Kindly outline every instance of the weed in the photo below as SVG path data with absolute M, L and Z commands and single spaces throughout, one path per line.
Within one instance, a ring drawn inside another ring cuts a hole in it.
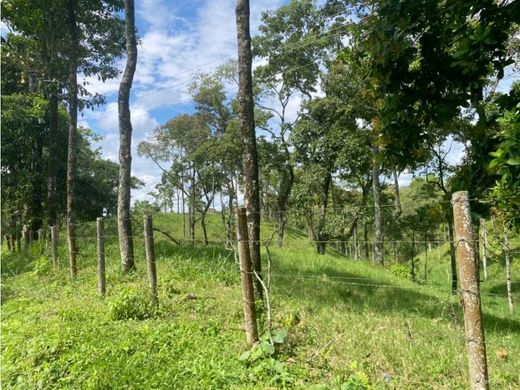
M 157 314 L 157 305 L 151 297 L 140 292 L 138 292 L 132 289 L 124 289 L 119 295 L 119 296 L 110 303 L 110 318 L 113 320 L 142 320 L 155 317 Z

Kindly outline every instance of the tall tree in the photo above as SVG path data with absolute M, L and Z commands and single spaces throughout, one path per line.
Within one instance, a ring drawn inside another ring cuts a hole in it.
M 63 50 L 66 46 L 66 26 L 62 21 L 67 19 L 66 12 L 63 2 L 59 1 L 47 2 L 9 0 L 2 2 L 2 20 L 15 31 L 34 41 L 34 53 L 24 59 L 32 57 L 33 61 L 24 61 L 24 65 L 35 78 L 42 82 L 43 88 L 49 104 L 49 157 L 47 167 L 47 189 L 46 202 L 48 217 L 48 225 L 56 225 L 57 215 L 57 199 L 58 151 L 57 146 L 59 142 L 59 116 L 58 111 L 61 91 L 65 83 L 67 73 L 66 64 L 66 58 L 63 54 Z
M 127 60 L 123 76 L 120 85 L 118 99 L 120 142 L 119 159 L 119 178 L 118 201 L 118 229 L 121 263 L 121 267 L 124 272 L 128 272 L 136 268 L 135 266 L 130 208 L 131 192 L 131 147 L 132 129 L 130 109 L 129 104 L 130 96 L 130 92 L 137 63 L 137 47 L 135 25 L 135 13 L 133 0 L 125 0 L 125 32 L 126 38 Z
M 276 146 L 277 159 L 277 164 L 270 166 L 277 171 L 276 180 L 272 180 L 274 200 L 272 205 L 278 224 L 278 244 L 282 245 L 287 218 L 286 214 L 292 189 L 295 182 L 295 165 L 291 152 L 290 134 L 301 115 L 301 108 L 295 118 L 289 116 L 289 107 L 299 101 L 311 100 L 312 94 L 316 92 L 321 73 L 320 69 L 325 61 L 326 48 L 334 41 L 329 36 L 335 35 L 328 29 L 327 14 L 312 0 L 293 0 L 274 11 L 263 13 L 260 34 L 253 39 L 253 54 L 265 60 L 265 64 L 259 65 L 254 72 L 256 105 L 271 114 L 274 118 L 262 129 L 268 132 L 272 143 Z
M 373 157 L 372 168 L 373 194 L 374 206 L 374 230 L 375 234 L 374 247 L 375 257 L 374 259 L 376 263 L 383 265 L 384 261 L 383 230 L 383 225 L 381 207 L 381 188 L 380 179 L 381 169 L 380 171 L 381 164 L 380 160 L 381 156 L 378 143 L 378 140 L 374 140 L 372 150 L 372 159 Z
M 66 206 L 69 259 L 70 273 L 72 278 L 75 278 L 77 274 L 77 260 L 76 262 L 78 248 L 76 240 L 76 220 L 75 197 L 75 190 L 77 171 L 77 124 L 78 96 L 77 79 L 78 63 L 77 54 L 79 43 L 76 9 L 76 0 L 68 0 L 68 21 L 70 41 L 69 58 L 68 106 L 69 129 L 68 134 L 67 171 L 67 208 Z
M 239 81 L 238 102 L 239 122 L 243 147 L 242 171 L 244 186 L 244 197 L 247 214 L 250 252 L 253 267 L 258 276 L 255 280 L 255 293 L 257 297 L 262 298 L 261 270 L 260 243 L 260 200 L 258 162 L 256 143 L 252 73 L 252 59 L 250 29 L 250 13 L 249 0 L 237 0 L 235 12 L 236 18 L 238 49 L 238 67 Z

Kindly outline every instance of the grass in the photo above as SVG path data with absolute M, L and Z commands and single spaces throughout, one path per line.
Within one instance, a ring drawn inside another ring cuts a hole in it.
M 285 330 L 289 337 L 271 354 L 265 354 L 254 361 L 238 359 L 247 348 L 243 333 L 240 282 L 233 251 L 215 243 L 207 247 L 197 244 L 175 245 L 157 234 L 156 247 L 159 284 L 159 308 L 149 300 L 143 246 L 136 238 L 137 273 L 125 276 L 119 272 L 116 237 L 107 239 L 107 297 L 99 297 L 96 290 L 95 239 L 85 238 L 80 242 L 79 277 L 71 283 L 63 260 L 67 258 L 65 248 L 60 248 L 62 266 L 56 271 L 50 268 L 46 249 L 41 256 L 37 244 L 29 257 L 2 253 L 2 386 L 7 389 L 258 389 L 273 388 L 350 389 L 464 389 L 468 387 L 467 364 L 462 315 L 458 298 L 449 294 L 447 248 L 441 247 L 439 257 L 430 257 L 427 283 L 417 283 L 392 275 L 389 269 L 375 266 L 369 262 L 349 260 L 331 250 L 319 257 L 300 231 L 291 228 L 285 248 L 271 247 L 273 328 Z M 516 389 L 520 387 L 520 315 L 509 316 L 503 286 L 503 271 L 497 262 L 491 262 L 489 279 L 481 285 L 484 293 L 482 297 L 491 388 Z M 157 215 L 153 222 L 176 237 L 182 237 L 180 218 L 174 215 Z M 209 240 L 220 241 L 224 234 L 219 216 L 208 218 Z M 513 280 L 520 281 L 519 257 L 513 263 Z M 94 225 L 86 225 L 80 234 L 93 238 Z M 107 235 L 115 232 L 115 223 L 106 222 Z M 265 223 L 263 237 L 269 237 L 273 229 Z M 264 333 L 266 318 L 263 314 L 259 320 Z

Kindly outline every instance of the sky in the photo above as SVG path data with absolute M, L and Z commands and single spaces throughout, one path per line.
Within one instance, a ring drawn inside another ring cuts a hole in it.
M 195 72 L 209 72 L 230 58 L 236 58 L 237 52 L 234 6 L 235 0 L 136 0 L 136 22 L 139 36 L 138 55 L 138 62 L 131 95 L 131 111 L 133 130 L 132 174 L 145 183 L 144 187 L 132 192 L 132 201 L 151 199 L 149 193 L 160 180 L 161 170 L 151 161 L 138 156 L 136 149 L 139 142 L 146 139 L 156 127 L 179 114 L 193 112 L 193 105 L 187 92 L 187 85 Z M 80 113 L 79 124 L 105 137 L 98 145 L 101 149 L 104 157 L 117 162 L 119 144 L 117 99 L 120 77 L 103 83 L 94 78 L 79 80 L 88 82 L 88 90 L 105 95 L 107 104 L 94 110 Z M 251 35 L 257 35 L 262 11 L 275 9 L 287 1 L 283 0 L 251 0 Z M 464 145 L 447 141 L 446 147 L 451 147 L 449 158 L 450 163 L 459 163 L 464 154 Z M 405 186 L 411 179 L 413 174 L 406 172 L 401 175 L 400 184 Z M 297 98 L 290 106 L 289 117 L 294 117 L 299 107 Z M 513 79 L 508 77 L 498 88 L 506 92 Z M 121 59 L 117 65 L 122 70 L 125 64 L 125 59 Z
M 146 138 L 157 127 L 178 114 L 193 112 L 193 105 L 187 92 L 187 85 L 195 72 L 209 72 L 230 58 L 236 58 L 237 53 L 234 0 L 183 0 L 177 1 L 155 0 L 136 0 L 136 21 L 139 38 L 137 67 L 131 94 L 130 105 L 133 129 L 132 145 L 133 149 L 132 174 L 145 183 L 144 188 L 132 192 L 133 201 L 150 199 L 149 193 L 160 180 L 161 171 L 152 161 L 139 157 L 136 150 L 138 143 Z M 92 92 L 102 93 L 106 98 L 107 104 L 93 111 L 86 111 L 80 114 L 79 124 L 92 130 L 105 138 L 98 144 L 104 157 L 117 162 L 119 145 L 117 99 L 120 77 L 103 83 L 94 78 L 80 80 L 89 82 L 88 89 Z M 257 34 L 262 11 L 275 9 L 285 2 L 282 0 L 256 0 L 251 2 L 251 35 Z M 119 69 L 124 69 L 125 58 L 118 63 Z M 293 106 L 297 111 L 298 105 Z

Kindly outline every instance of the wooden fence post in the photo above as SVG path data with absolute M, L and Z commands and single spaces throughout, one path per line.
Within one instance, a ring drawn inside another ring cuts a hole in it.
M 23 225 L 22 232 L 23 237 L 24 241 L 24 249 L 27 253 L 28 252 L 30 251 L 31 237 L 31 232 L 28 225 Z
M 412 281 L 416 282 L 415 281 L 415 260 L 416 248 L 415 231 L 412 231 L 413 236 L 412 245 L 412 249 L 411 268 L 411 275 Z
M 468 191 L 460 191 L 453 194 L 452 198 L 456 246 L 459 265 L 461 292 L 461 302 L 464 314 L 465 332 L 468 351 L 470 389 L 475 390 L 485 390 L 489 388 L 485 341 L 483 329 L 479 286 L 477 257 L 473 243 L 474 236 L 472 229 Z
M 98 290 L 100 295 L 104 296 L 106 293 L 106 284 L 105 261 L 105 240 L 104 221 L 103 217 L 97 217 L 97 261 L 98 283 Z
M 249 239 L 247 225 L 246 208 L 241 208 L 237 210 L 237 231 L 238 249 L 240 264 L 243 305 L 245 322 L 246 340 L 251 345 L 258 341 L 258 335 L 255 303 L 253 283 L 253 274 L 251 265 L 251 261 L 249 245 Z
M 513 314 L 513 295 L 511 283 L 511 259 L 509 241 L 508 233 L 505 228 L 504 235 L 504 250 L 505 258 L 506 278 L 506 282 L 508 301 L 509 310 L 511 317 Z
M 58 231 L 56 226 L 51 226 L 51 253 L 53 265 L 54 267 L 58 267 L 59 266 L 58 253 Z
M 487 232 L 484 218 L 480 218 L 480 227 L 481 243 L 480 247 L 482 248 L 482 260 L 484 279 L 487 279 L 487 244 L 488 246 L 487 237 Z
M 426 232 L 424 233 L 425 255 L 424 274 L 424 281 L 427 282 L 428 266 L 428 255 L 429 249 L 427 245 L 427 234 Z
M 157 290 L 157 279 L 155 258 L 154 249 L 153 227 L 152 216 L 150 215 L 145 215 L 144 218 L 145 249 L 146 253 L 147 263 L 147 268 L 151 293 L 153 299 L 156 300 L 158 299 Z
M 41 228 L 37 230 L 37 236 L 39 251 L 40 251 L 40 255 L 43 254 L 45 246 L 45 243 L 44 230 Z

